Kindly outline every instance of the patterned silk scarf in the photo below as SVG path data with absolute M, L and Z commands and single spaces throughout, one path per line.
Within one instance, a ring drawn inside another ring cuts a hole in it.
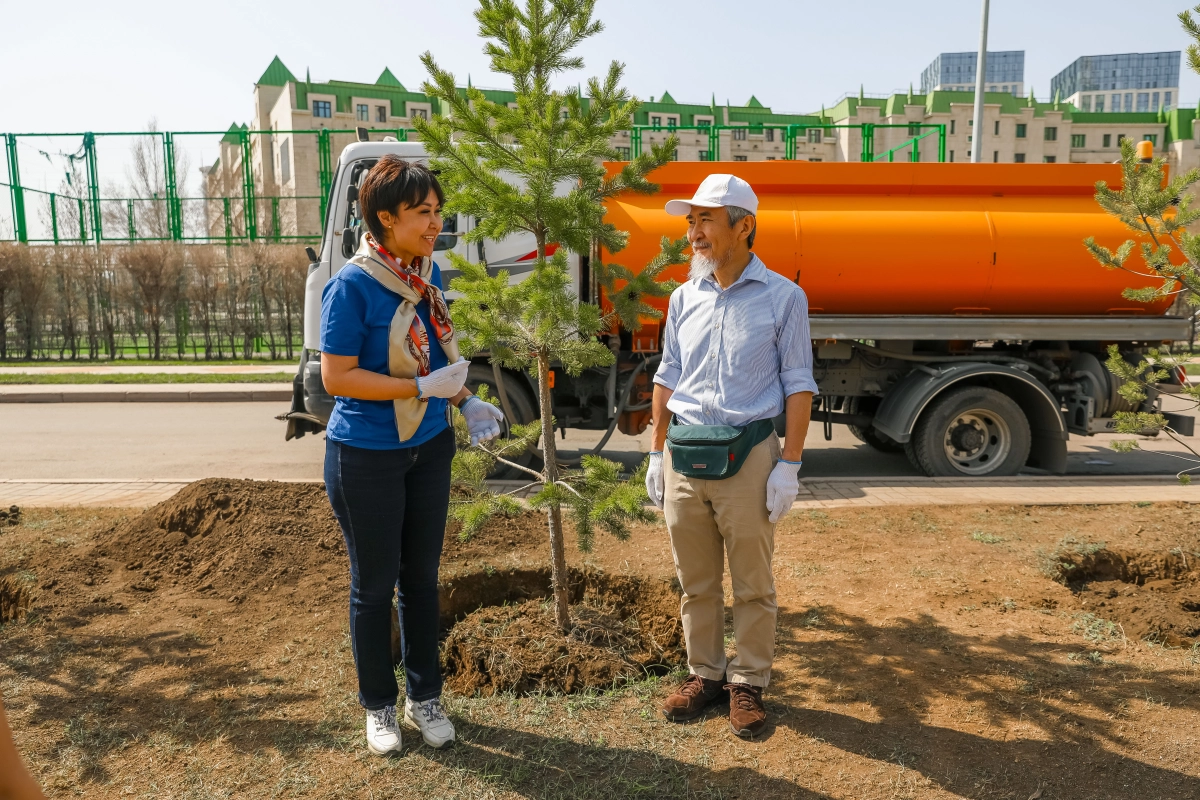
M 439 343 L 444 347 L 454 341 L 454 331 L 447 304 L 441 291 L 434 285 L 423 280 L 420 275 L 423 259 L 417 256 L 410 265 L 403 264 L 373 239 L 368 232 L 365 237 L 367 243 L 384 265 L 399 279 L 428 302 L 432 327 Z M 410 326 L 407 345 L 409 353 L 417 364 L 417 375 L 422 376 L 430 374 L 430 340 L 424 324 L 418 315 L 414 315 Z

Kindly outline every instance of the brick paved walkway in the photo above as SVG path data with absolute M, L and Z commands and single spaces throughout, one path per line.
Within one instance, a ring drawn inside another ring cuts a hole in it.
M 795 509 L 807 509 L 850 506 L 1007 504 L 1030 505 L 1099 504 L 1145 501 L 1156 502 L 1179 501 L 1200 503 L 1200 485 L 1182 486 L 1172 477 L 1146 476 L 1026 476 L 977 480 L 922 478 L 804 479 Z M 45 507 L 71 506 L 144 508 L 167 499 L 192 481 L 187 480 L 131 481 L 71 480 L 49 481 L 0 479 L 0 506 Z M 523 482 L 498 482 L 497 490 L 513 490 Z

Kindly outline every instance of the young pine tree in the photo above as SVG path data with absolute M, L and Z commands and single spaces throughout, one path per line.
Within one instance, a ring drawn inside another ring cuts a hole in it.
M 1090 236 L 1083 244 L 1105 268 L 1122 270 L 1155 281 L 1157 285 L 1123 291 L 1126 298 L 1147 303 L 1181 294 L 1188 308 L 1200 309 L 1200 236 L 1189 233 L 1187 227 L 1200 220 L 1200 209 L 1193 208 L 1193 196 L 1187 191 L 1200 180 L 1200 170 L 1192 170 L 1164 182 L 1165 159 L 1157 156 L 1144 163 L 1137 155 L 1135 144 L 1128 138 L 1121 143 L 1122 187 L 1117 191 L 1102 181 L 1096 184 L 1096 200 L 1108 213 L 1121 221 L 1138 238 L 1127 240 L 1113 251 L 1099 244 Z M 1128 364 L 1115 345 L 1109 347 L 1108 369 L 1124 382 L 1119 391 L 1126 399 L 1140 404 L 1157 383 L 1167 380 L 1171 374 L 1186 369 L 1187 360 L 1173 355 L 1168 349 L 1151 348 L 1144 363 Z M 1120 412 L 1115 415 L 1118 432 L 1134 434 L 1161 431 L 1190 451 L 1194 465 L 1179 472 L 1180 481 L 1189 482 L 1189 472 L 1200 468 L 1200 452 L 1170 428 L 1164 415 L 1141 412 Z M 1200 408 L 1200 386 L 1184 383 L 1179 396 Z M 1136 440 L 1113 443 L 1118 451 L 1136 448 Z M 1131 257 L 1136 248 L 1142 264 L 1132 266 Z
M 556 621 L 564 633 L 571 629 L 561 506 L 572 507 L 581 548 L 589 548 L 595 524 L 624 537 L 628 520 L 646 518 L 642 480 L 621 482 L 616 465 L 596 457 L 584 458 L 582 473 L 564 473 L 557 462 L 551 396 L 551 369 L 561 369 L 575 376 L 590 367 L 611 364 L 615 355 L 597 338 L 617 322 L 636 330 L 641 316 L 659 316 L 643 298 L 667 295 L 673 286 L 657 279 L 667 265 L 684 263 L 684 240 L 663 240 L 663 253 L 638 273 L 616 266 L 595 265 L 616 311 L 606 316 L 596 304 L 579 302 L 572 289 L 566 252 L 590 253 L 594 242 L 615 253 L 625 245 L 627 235 L 605 221 L 604 200 L 626 191 L 651 193 L 659 189 L 645 176 L 671 159 L 676 142 L 672 136 L 609 177 L 600 162 L 619 158 L 609 143 L 613 136 L 630 129 L 637 103 L 621 86 L 623 65 L 613 61 L 603 79 L 591 78 L 586 99 L 579 90 L 557 91 L 552 81 L 584 65 L 571 51 L 603 28 L 593 16 L 595 0 L 527 0 L 521 8 L 512 0 L 481 0 L 475 15 L 494 72 L 510 76 L 516 96 L 514 107 L 490 101 L 478 88 L 457 89 L 455 78 L 426 53 L 421 58 L 431 77 L 423 91 L 439 100 L 441 113 L 415 123 L 448 194 L 447 211 L 467 214 L 479 221 L 467 240 L 498 240 L 523 231 L 536 240 L 536 258 L 530 275 L 512 287 L 507 273 L 490 276 L 486 268 L 452 256 L 453 266 L 462 273 L 450 286 L 462 295 L 452 308 L 463 352 L 488 352 L 494 364 L 529 370 L 537 377 L 540 420 L 532 435 L 541 434 L 544 470 L 533 474 L 542 488 L 530 502 L 547 513 L 552 559 L 551 567 Z M 498 504 L 486 498 L 465 511 L 473 525 Z M 518 440 L 531 434 L 520 430 Z

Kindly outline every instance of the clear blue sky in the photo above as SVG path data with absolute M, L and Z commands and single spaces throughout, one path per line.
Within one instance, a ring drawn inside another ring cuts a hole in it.
M 502 78 L 489 74 L 472 14 L 474 0 L 315 2 L 311 0 L 212 0 L 191 4 L 144 0 L 66 0 L 48 5 L 22 0 L 3 0 L 5 42 L 0 55 L 0 132 L 138 130 L 154 117 L 163 129 L 217 130 L 251 117 L 253 84 L 276 53 L 299 78 L 310 68 L 313 80 L 373 81 L 386 64 L 407 87 L 417 89 L 425 76 L 417 55 L 427 49 L 465 82 L 468 72 L 477 85 L 503 87 Z M 626 86 L 639 97 L 660 96 L 667 88 L 678 101 L 746 101 L 752 93 L 777 111 L 808 112 L 862 86 L 871 94 L 919 86 L 920 72 L 938 52 L 976 49 L 981 4 L 975 0 L 860 1 L 759 0 L 755 2 L 599 0 L 596 7 L 607 29 L 581 49 L 588 65 L 581 77 L 599 73 L 613 58 L 627 63 Z M 1188 43 L 1174 15 L 1195 2 L 1091 0 L 991 0 L 990 48 L 1026 50 L 1026 84 L 1046 99 L 1050 78 L 1079 55 L 1181 49 Z M 1182 105 L 1195 105 L 1200 97 L 1200 78 L 1183 67 Z

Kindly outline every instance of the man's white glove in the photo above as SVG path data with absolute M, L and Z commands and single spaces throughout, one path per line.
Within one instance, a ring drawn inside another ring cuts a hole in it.
M 476 396 L 470 396 L 460 404 L 459 409 L 465 419 L 470 437 L 471 445 L 474 446 L 482 442 L 486 442 L 499 436 L 501 432 L 500 424 L 505 418 L 500 409 Z
M 766 506 L 769 513 L 769 522 L 776 523 L 787 513 L 798 496 L 799 490 L 798 475 L 802 462 L 790 462 L 781 460 L 775 466 L 768 479 L 766 489 Z
M 664 506 L 665 480 L 663 469 L 663 452 L 650 452 L 648 468 L 646 475 L 646 489 L 652 503 L 661 510 Z
M 416 377 L 419 398 L 435 397 L 448 399 L 457 395 L 464 385 L 470 363 L 463 358 L 455 363 L 431 372 L 427 375 Z

